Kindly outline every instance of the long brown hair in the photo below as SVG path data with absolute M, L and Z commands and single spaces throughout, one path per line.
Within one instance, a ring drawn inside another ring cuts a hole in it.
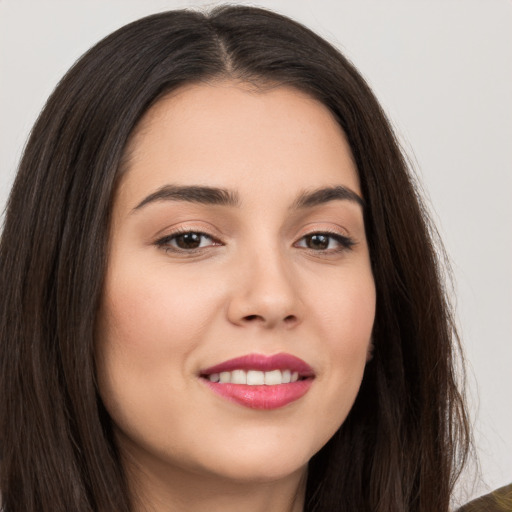
M 370 89 L 354 67 L 335 48 L 298 23 L 260 8 L 225 6 L 206 14 L 190 11 L 175 11 L 150 16 L 121 28 L 86 53 L 65 76 L 48 101 L 32 131 L 8 203 L 0 248 L 0 411 L 1 489 L 4 512 L 127 512 L 131 510 L 125 479 L 109 421 L 96 389 L 93 346 L 95 321 L 102 292 L 112 200 L 127 140 L 143 113 L 166 93 L 185 84 L 221 77 L 259 84 L 285 84 L 302 90 L 329 107 L 345 132 L 356 163 L 367 208 L 365 222 L 377 292 L 373 359 L 367 366 L 360 391 L 346 422 L 309 464 L 305 511 L 447 512 L 452 487 L 468 451 L 468 424 L 453 365 L 458 343 L 445 293 L 433 232 L 388 121 Z

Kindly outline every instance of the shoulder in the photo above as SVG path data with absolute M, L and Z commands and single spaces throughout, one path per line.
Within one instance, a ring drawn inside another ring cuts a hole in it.
M 512 484 L 502 487 L 467 504 L 456 511 L 458 512 L 512 512 Z

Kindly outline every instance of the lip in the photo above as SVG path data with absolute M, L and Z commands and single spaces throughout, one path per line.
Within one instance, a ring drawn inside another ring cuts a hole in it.
M 200 371 L 200 375 L 208 375 L 214 373 L 219 373 L 225 371 L 232 371 L 237 369 L 248 370 L 268 371 L 289 369 L 298 372 L 300 377 L 314 377 L 313 369 L 306 362 L 299 358 L 290 354 L 282 353 L 269 356 L 260 354 L 250 354 L 228 360 Z
M 205 369 L 200 372 L 201 381 L 213 392 L 227 400 L 252 409 L 269 410 L 281 408 L 301 398 L 309 391 L 315 376 L 313 369 L 303 360 L 295 356 L 284 353 L 280 353 L 270 356 L 259 354 L 251 354 L 229 360 Z M 268 371 L 277 370 L 290 370 L 299 374 L 299 380 L 285 384 L 269 385 L 252 385 L 212 382 L 205 377 L 211 374 L 232 371 L 237 369 L 246 370 Z

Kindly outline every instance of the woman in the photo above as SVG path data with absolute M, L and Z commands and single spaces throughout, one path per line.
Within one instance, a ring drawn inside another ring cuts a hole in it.
M 8 205 L 1 245 L 2 493 L 4 511 L 319 510 L 447 511 L 452 487 L 469 449 L 465 408 L 455 382 L 453 358 L 458 347 L 425 214 L 387 120 L 363 79 L 339 52 L 303 26 L 268 11 L 245 7 L 224 7 L 207 14 L 179 11 L 151 16 L 120 29 L 93 48 L 70 70 L 49 100 L 32 133 Z

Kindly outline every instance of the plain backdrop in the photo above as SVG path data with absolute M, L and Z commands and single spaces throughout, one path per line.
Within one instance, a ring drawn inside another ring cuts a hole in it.
M 475 480 L 473 473 L 467 472 L 458 491 L 461 501 L 512 481 L 512 72 L 512 2 L 508 0 L 381 0 L 371 1 L 315 0 L 262 1 L 249 4 L 268 7 L 301 21 L 341 49 L 352 60 L 367 79 L 389 115 L 424 189 L 426 198 L 445 243 L 454 271 L 458 321 L 468 362 L 468 388 L 480 465 L 480 477 Z M 102 37 L 126 23 L 152 13 L 173 8 L 213 6 L 215 2 L 158 0 L 0 0 L 0 206 L 3 210 L 21 152 L 33 122 L 59 79 L 79 56 Z

